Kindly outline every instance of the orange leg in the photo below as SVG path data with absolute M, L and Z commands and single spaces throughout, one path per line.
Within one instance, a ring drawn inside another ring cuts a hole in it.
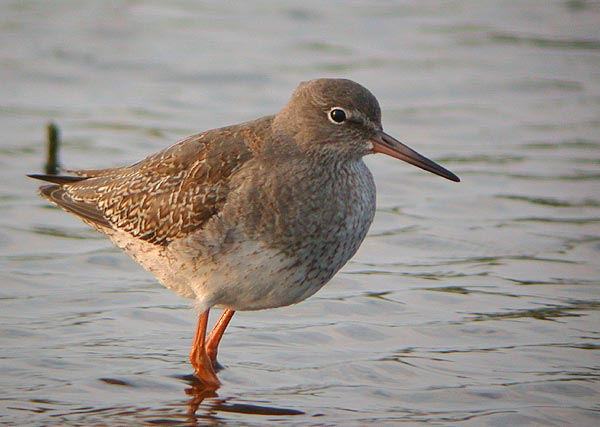
M 217 377 L 213 368 L 213 364 L 206 351 L 205 344 L 205 338 L 209 314 L 209 310 L 207 310 L 200 315 L 193 344 L 190 353 L 190 363 L 194 366 L 196 377 L 205 384 L 208 389 L 217 389 L 221 384 Z
M 212 363 L 213 367 L 217 368 L 220 366 L 217 361 L 218 346 L 221 340 L 225 330 L 232 318 L 235 312 L 234 310 L 224 309 L 224 310 L 218 321 L 216 323 L 209 335 L 205 346 L 206 352 Z

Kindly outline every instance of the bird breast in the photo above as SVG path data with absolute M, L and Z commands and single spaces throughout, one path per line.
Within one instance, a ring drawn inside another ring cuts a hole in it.
M 235 229 L 242 239 L 259 241 L 274 249 L 279 249 L 288 256 L 297 258 L 299 262 L 314 262 L 336 272 L 354 254 L 365 237 L 375 212 L 375 188 L 372 175 L 362 160 L 333 164 L 321 165 L 299 160 L 270 164 L 254 161 L 232 180 L 232 194 L 223 213 L 223 220 Z

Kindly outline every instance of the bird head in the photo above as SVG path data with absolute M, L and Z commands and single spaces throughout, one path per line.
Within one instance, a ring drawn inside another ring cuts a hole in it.
M 273 125 L 276 134 L 288 143 L 295 144 L 300 151 L 310 156 L 340 161 L 358 159 L 368 154 L 382 153 L 404 161 L 425 170 L 453 181 L 459 182 L 459 178 L 451 172 L 413 150 L 383 131 L 381 120 L 381 111 L 378 101 L 371 92 L 359 84 L 347 79 L 316 79 L 300 84 L 285 107 L 275 117 Z

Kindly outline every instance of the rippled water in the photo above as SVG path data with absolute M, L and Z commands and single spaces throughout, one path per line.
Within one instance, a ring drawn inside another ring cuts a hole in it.
M 345 425 L 592 426 L 600 419 L 598 372 L 600 277 L 600 3 L 596 1 L 552 1 L 244 2 L 213 3 L 143 1 L 77 1 L 29 2 L 5 1 L 0 4 L 0 125 L 4 133 L 0 145 L 0 424 L 25 426 L 54 425 L 283 425 L 314 426 Z M 379 97 L 387 131 L 456 172 L 464 179 L 459 186 L 382 156 L 368 158 L 378 184 L 378 214 L 370 234 L 357 256 L 331 283 L 313 298 L 295 307 L 236 315 L 220 349 L 223 385 L 216 396 L 202 396 L 189 378 L 188 352 L 196 320 L 186 301 L 159 286 L 155 280 L 98 234 L 35 195 L 36 183 L 23 177 L 43 167 L 45 123 L 54 119 L 63 132 L 62 163 L 70 168 L 105 167 L 131 163 L 191 133 L 272 113 L 282 106 L 298 81 L 321 76 L 344 76 L 363 83 Z

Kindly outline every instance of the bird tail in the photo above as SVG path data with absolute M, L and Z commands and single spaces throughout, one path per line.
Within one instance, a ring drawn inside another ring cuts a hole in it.
M 67 190 L 68 184 L 72 184 L 90 178 L 86 176 L 71 176 L 36 174 L 29 174 L 28 177 L 52 183 L 51 185 L 44 185 L 39 188 L 40 195 L 67 211 L 79 217 L 86 222 L 96 228 L 103 227 L 112 228 L 111 224 L 104 216 L 103 212 L 99 209 L 96 203 L 73 197 Z
M 28 177 L 60 185 L 67 184 L 84 180 L 89 177 L 83 176 L 74 176 L 58 175 L 36 174 L 27 174 Z

